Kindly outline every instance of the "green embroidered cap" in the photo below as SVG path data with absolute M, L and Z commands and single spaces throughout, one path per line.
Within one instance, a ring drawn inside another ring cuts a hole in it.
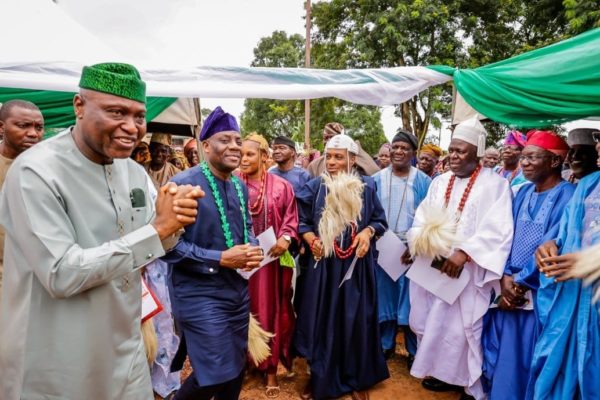
M 146 102 L 146 84 L 142 81 L 138 70 L 132 65 L 121 63 L 102 63 L 91 66 L 84 66 L 79 84 L 80 88 L 92 90 L 110 94 L 144 103 Z

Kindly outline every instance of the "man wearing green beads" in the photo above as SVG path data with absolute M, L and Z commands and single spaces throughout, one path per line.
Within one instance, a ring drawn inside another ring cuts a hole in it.
M 248 195 L 246 187 L 232 173 L 239 165 L 241 158 L 241 139 L 239 127 L 234 117 L 217 107 L 204 122 L 200 136 L 205 162 L 175 176 L 172 181 L 179 185 L 186 184 L 199 185 L 206 193 L 206 198 L 198 205 L 202 220 L 186 227 L 177 245 L 162 259 L 171 264 L 170 287 L 173 313 L 182 336 L 178 356 L 173 364 L 173 369 L 181 368 L 185 355 L 189 356 L 194 371 L 175 395 L 176 400 L 207 400 L 213 398 L 221 400 L 237 400 L 241 389 L 248 344 L 249 314 L 249 298 L 247 281 L 237 271 L 257 268 L 264 257 L 252 230 L 252 221 L 248 208 Z
M 151 200 L 149 180 L 143 169 L 128 157 L 146 132 L 145 85 L 136 69 L 132 65 L 109 63 L 84 67 L 74 104 L 76 123 L 74 127 L 32 148 L 16 159 L 8 173 L 0 200 L 0 222 L 6 230 L 4 287 L 0 313 L 0 398 L 4 400 L 35 399 L 111 399 L 145 400 L 153 398 L 150 377 L 141 335 L 141 267 L 165 253 L 177 241 L 177 232 L 185 225 L 195 222 L 199 198 L 205 194 L 197 187 L 170 185 L 160 188 L 155 206 Z

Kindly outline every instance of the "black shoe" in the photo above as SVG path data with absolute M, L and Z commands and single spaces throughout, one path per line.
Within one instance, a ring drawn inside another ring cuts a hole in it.
M 409 354 L 406 361 L 407 367 L 409 371 L 411 370 L 415 359 L 415 356 Z
M 393 348 L 385 350 L 384 351 L 384 356 L 385 360 L 388 360 L 392 358 L 395 354 L 395 349 Z
M 435 378 L 426 378 L 422 381 L 422 385 L 425 389 L 436 392 L 447 392 L 451 391 L 458 392 L 463 392 L 463 387 L 446 383 L 442 381 Z
M 463 393 L 460 398 L 460 400 L 474 400 L 476 399 L 472 396 L 464 392 Z

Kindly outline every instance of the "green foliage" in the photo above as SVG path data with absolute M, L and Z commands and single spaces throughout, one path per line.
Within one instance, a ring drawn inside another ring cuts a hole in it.
M 600 27 L 600 1 L 588 0 L 564 0 L 563 4 L 565 8 L 565 16 L 568 22 L 568 32 L 571 34 L 577 34 L 588 30 L 594 28 Z
M 328 68 L 370 68 L 440 64 L 455 65 L 462 59 L 462 42 L 456 34 L 460 27 L 460 19 L 457 15 L 457 1 L 427 0 L 383 0 L 375 1 L 333 0 L 329 2 L 319 2 L 314 4 L 312 14 L 317 31 L 314 35 L 314 52 L 316 62 Z M 403 127 L 413 132 L 423 140 L 430 124 L 441 126 L 440 117 L 450 115 L 451 86 L 447 85 L 426 90 L 398 107 L 396 114 L 401 117 Z
M 315 60 L 321 65 L 328 68 L 346 68 L 387 67 L 421 65 L 445 65 L 472 68 L 498 61 L 560 40 L 598 24 L 600 13 L 599 1 L 578 0 L 554 0 L 336 0 L 318 2 L 314 4 L 312 14 L 316 31 L 313 35 Z M 402 118 L 403 127 L 413 131 L 423 142 L 430 125 L 437 129 L 441 124 L 440 120 L 449 118 L 451 105 L 451 94 L 450 85 L 433 87 L 397 107 L 396 114 Z M 502 134 L 499 129 L 492 137 Z
M 312 67 L 332 69 L 441 65 L 463 68 L 475 68 L 553 43 L 600 25 L 600 0 L 330 0 L 314 2 L 312 8 Z M 329 121 L 340 121 L 350 134 L 357 138 L 370 153 L 374 153 L 384 140 L 378 108 L 353 105 L 336 99 L 320 99 L 311 102 L 311 145 L 320 149 L 322 127 Z M 278 101 L 253 99 L 247 101 L 241 123 L 244 131 L 258 131 L 270 138 L 279 135 L 287 135 L 301 142 L 304 134 L 304 101 Z M 423 143 L 430 127 L 440 129 L 442 121 L 450 119 L 452 96 L 450 84 L 430 88 L 396 107 L 396 115 L 401 118 L 403 127 L 414 132 Z M 285 32 L 277 31 L 261 40 L 254 51 L 255 59 L 252 66 L 285 67 L 301 67 L 304 63 L 304 38 L 299 35 L 288 36 Z M 502 139 L 507 128 L 491 123 L 489 140 L 491 144 Z M 438 134 L 433 132 L 433 142 Z
M 342 123 L 350 136 L 359 140 L 366 151 L 373 154 L 377 152 L 380 145 L 386 141 L 380 121 L 381 114 L 378 108 L 353 104 L 332 98 L 311 100 L 311 119 L 310 123 L 311 141 L 311 147 L 322 149 L 322 130 L 325 124 L 333 121 Z M 269 141 L 278 136 L 283 135 L 291 138 L 298 142 L 304 142 L 304 119 L 305 101 L 292 101 L 257 99 L 246 99 L 245 104 L 245 110 L 241 118 L 241 128 L 244 134 L 255 131 L 264 135 Z M 285 32 L 275 31 L 272 35 L 261 39 L 254 51 L 255 58 L 251 66 L 264 67 L 299 67 L 304 65 L 304 38 L 299 35 L 288 36 Z

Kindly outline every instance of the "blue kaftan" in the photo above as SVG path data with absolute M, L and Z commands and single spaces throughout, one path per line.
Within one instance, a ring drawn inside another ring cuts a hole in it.
M 491 308 L 484 318 L 482 345 L 484 351 L 483 374 L 484 389 L 488 394 L 490 399 L 523 400 L 526 392 L 533 349 L 537 335 L 537 319 L 534 311 L 520 309 L 509 311 Z M 574 191 L 574 185 L 563 181 L 552 189 L 539 193 L 535 192 L 535 184 L 528 183 L 521 187 L 516 196 L 513 205 L 514 237 L 510 255 L 503 275 L 512 275 L 516 283 L 528 286 L 535 292 L 537 288 L 538 276 L 534 258 L 535 251 L 543 242 L 556 235 L 563 211 Z
M 421 202 L 426 196 L 431 180 L 427 175 L 412 166 L 408 178 L 401 178 L 394 176 L 390 168 L 386 168 L 373 176 L 377 187 L 377 195 L 386 213 L 389 228 L 406 244 L 406 233 L 412 225 L 416 209 Z M 397 326 L 406 326 L 405 333 L 412 337 L 405 337 L 406 346 L 409 353 L 413 355 L 416 353 L 416 336 L 410 331 L 409 324 L 410 303 L 409 292 L 409 282 L 403 274 L 395 283 L 381 267 L 377 264 L 375 272 L 377 282 L 379 318 L 382 340 L 382 347 L 386 350 L 394 348 Z M 408 186 L 405 193 L 406 184 Z
M 580 279 L 558 283 L 540 273 L 540 286 L 537 296 L 539 320 L 541 330 L 534 351 L 531 372 L 531 378 L 527 393 L 527 399 L 582 399 L 589 400 L 600 399 L 600 323 L 597 306 L 592 304 L 592 287 L 583 287 Z M 565 210 L 556 240 L 561 255 L 576 252 L 600 241 L 600 172 L 596 172 L 580 180 L 571 200 Z
M 239 376 L 246 364 L 249 315 L 249 301 L 247 281 L 233 269 L 220 267 L 221 254 L 227 247 L 217 207 L 209 185 L 200 168 L 189 169 L 175 176 L 172 181 L 180 185 L 186 184 L 199 185 L 207 195 L 198 202 L 198 217 L 195 223 L 187 226 L 177 245 L 162 259 L 170 264 L 169 287 L 173 312 L 182 337 L 178 356 L 174 362 L 174 368 L 181 367 L 187 350 L 192 365 L 195 378 L 200 386 L 209 386 L 229 381 Z M 241 205 L 231 180 L 223 181 L 215 177 L 216 184 L 221 196 L 234 244 L 244 244 L 244 229 L 248 229 L 249 243 L 257 244 L 252 229 L 252 219 L 246 209 L 246 226 L 243 225 Z M 241 183 L 246 203 L 248 197 L 246 187 Z
M 278 168 L 278 166 L 274 166 L 267 171 L 284 179 L 290 183 L 293 187 L 294 193 L 298 193 L 303 186 L 310 180 L 312 179 L 309 173 L 305 169 L 298 167 L 294 166 L 291 170 L 287 171 L 283 171 Z

